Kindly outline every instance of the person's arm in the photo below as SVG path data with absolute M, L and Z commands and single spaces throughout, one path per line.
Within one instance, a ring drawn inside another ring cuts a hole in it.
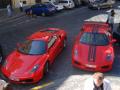
M 110 81 L 105 79 L 105 84 L 104 82 L 105 88 L 105 90 L 112 90 L 111 86 Z

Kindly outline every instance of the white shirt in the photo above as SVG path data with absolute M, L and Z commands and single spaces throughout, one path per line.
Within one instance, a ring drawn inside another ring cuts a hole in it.
M 88 79 L 87 79 L 84 84 L 84 90 L 93 90 L 94 88 L 94 81 L 92 77 Z M 112 90 L 111 87 L 110 82 L 108 80 L 104 79 L 103 82 L 103 87 L 104 89 L 102 90 Z
M 114 24 L 114 16 L 109 16 L 108 19 L 108 23 L 112 24 L 113 22 Z
M 23 7 L 23 3 L 21 2 L 19 3 L 20 7 Z

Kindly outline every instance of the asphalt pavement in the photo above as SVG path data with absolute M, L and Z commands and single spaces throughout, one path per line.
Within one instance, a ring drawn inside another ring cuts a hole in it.
M 86 7 L 80 7 L 82 8 L 77 8 L 70 10 L 65 10 L 61 12 L 55 14 L 55 15 L 47 17 L 42 17 L 40 16 L 32 18 L 33 17 L 28 17 L 24 15 L 20 17 L 13 19 L 8 20 L 4 22 L 0 22 L 0 40 L 3 47 L 5 56 L 7 56 L 11 51 L 15 49 L 16 45 L 17 42 L 21 42 L 25 40 L 25 37 L 32 34 L 32 33 L 41 29 L 41 28 L 54 27 L 64 29 L 67 33 L 68 38 L 67 42 L 67 46 L 55 60 L 54 64 L 50 67 L 50 72 L 41 80 L 38 83 L 34 84 L 25 85 L 13 84 L 12 85 L 14 88 L 14 90 L 29 90 L 32 88 L 37 87 L 37 89 L 36 90 L 40 89 L 41 90 L 82 90 L 84 80 L 86 79 L 94 73 L 92 72 L 85 71 L 75 68 L 73 68 L 71 64 L 71 54 L 72 46 L 74 39 L 74 38 L 80 31 L 80 29 L 85 20 L 87 20 L 102 14 L 103 16 L 99 18 L 96 19 L 101 21 L 101 19 L 99 19 L 105 16 L 106 16 L 108 10 L 110 9 L 96 10 L 91 10 Z M 110 71 L 105 73 L 106 76 L 111 82 L 113 90 L 120 90 L 119 81 L 120 83 L 120 57 L 119 52 L 120 54 L 120 49 L 119 47 L 115 47 L 115 56 L 116 54 L 115 61 L 113 67 L 114 68 Z M 120 10 L 116 7 L 120 4 L 118 3 L 117 3 L 115 8 L 118 10 Z M 115 27 L 118 23 L 116 21 Z

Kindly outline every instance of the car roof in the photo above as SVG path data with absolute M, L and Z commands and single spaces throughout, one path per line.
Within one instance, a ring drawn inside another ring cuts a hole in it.
M 108 24 L 101 22 L 85 22 L 82 28 L 83 31 L 84 29 L 84 32 L 96 32 L 103 33 L 109 30 L 110 29 Z
M 48 41 L 50 37 L 51 38 L 56 32 L 59 32 L 54 28 L 45 28 L 47 29 L 43 29 L 39 31 L 32 34 L 31 36 L 27 37 L 27 39 L 32 40 L 43 40 Z

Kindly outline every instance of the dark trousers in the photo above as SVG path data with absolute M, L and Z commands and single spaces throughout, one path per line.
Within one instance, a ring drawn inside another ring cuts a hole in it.
M 20 7 L 20 11 L 23 12 L 23 7 Z

